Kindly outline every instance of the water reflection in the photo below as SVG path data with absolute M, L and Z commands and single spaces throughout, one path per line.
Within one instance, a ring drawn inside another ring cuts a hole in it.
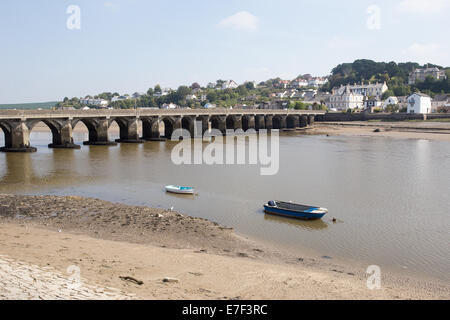
M 322 220 L 315 220 L 307 221 L 301 220 L 285 217 L 277 216 L 268 214 L 264 214 L 264 220 L 273 223 L 281 224 L 285 224 L 291 226 L 301 229 L 309 231 L 313 231 L 322 230 L 328 228 L 328 224 Z

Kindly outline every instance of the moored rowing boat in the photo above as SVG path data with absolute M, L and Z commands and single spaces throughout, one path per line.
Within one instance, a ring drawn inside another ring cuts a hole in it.
M 328 213 L 327 209 L 314 206 L 310 206 L 292 203 L 291 202 L 273 201 L 269 201 L 268 204 L 264 205 L 265 211 L 266 213 L 276 215 L 305 220 L 313 220 L 320 219 Z

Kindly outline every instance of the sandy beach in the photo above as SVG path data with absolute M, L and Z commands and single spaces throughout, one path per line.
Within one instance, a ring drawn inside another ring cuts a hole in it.
M 128 206 L 99 200 L 74 197 L 0 195 L 0 281 L 3 287 L 0 291 L 0 298 L 49 299 L 446 299 L 450 298 L 450 289 L 448 285 L 415 279 L 401 278 L 383 273 L 382 287 L 378 290 L 369 290 L 366 285 L 367 277 L 364 270 L 317 257 L 298 257 L 235 234 L 233 230 L 203 219 L 194 218 L 167 210 Z M 66 284 L 73 279 L 73 270 L 79 270 L 81 284 L 74 287 Z M 58 296 L 51 295 L 55 287 L 64 288 Z M 35 283 L 48 283 L 41 287 Z M 39 280 L 33 281 L 24 281 L 32 278 Z M 21 277 L 26 280 L 17 281 Z

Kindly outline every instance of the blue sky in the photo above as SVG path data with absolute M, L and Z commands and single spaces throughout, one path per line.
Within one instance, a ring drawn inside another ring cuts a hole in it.
M 333 67 L 342 62 L 351 62 L 361 57 L 380 61 L 416 61 L 422 63 L 431 62 L 450 67 L 450 45 L 447 34 L 450 30 L 450 0 L 389 0 L 385 1 L 345 0 L 340 1 L 264 0 L 188 0 L 168 0 L 162 1 L 140 0 L 1 0 L 0 5 L 0 103 L 17 103 L 59 100 L 64 97 L 83 96 L 108 91 L 126 93 L 145 91 L 156 84 L 171 87 L 198 82 L 202 84 L 219 79 L 233 79 L 238 82 L 249 80 L 261 81 L 272 77 L 293 78 L 300 74 L 327 75 Z M 71 5 L 79 6 L 81 13 L 80 30 L 67 29 L 67 8 Z

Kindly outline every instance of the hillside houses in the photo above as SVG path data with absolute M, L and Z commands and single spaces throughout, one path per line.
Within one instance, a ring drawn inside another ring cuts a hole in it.
M 83 105 L 90 106 L 94 106 L 100 108 L 107 108 L 110 102 L 107 100 L 102 99 L 84 98 L 85 99 L 80 99 L 80 103 Z
M 430 77 L 436 80 L 446 79 L 446 75 L 444 70 L 441 70 L 435 67 L 430 67 L 432 68 L 425 67 L 427 68 L 419 69 L 414 69 L 409 75 L 408 80 L 408 84 L 411 85 L 418 83 L 416 82 L 421 82 L 425 81 L 427 77 Z
M 221 87 L 222 90 L 231 89 L 235 89 L 239 86 L 238 85 L 235 81 L 231 80 L 227 80 L 229 81 L 225 81 L 222 85 L 222 89 Z

